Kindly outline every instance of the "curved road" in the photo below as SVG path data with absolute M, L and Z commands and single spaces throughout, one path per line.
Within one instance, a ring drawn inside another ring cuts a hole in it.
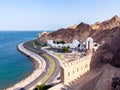
M 42 55 L 39 55 L 40 56 L 45 60 L 46 64 L 46 68 L 44 72 L 41 72 L 43 73 L 32 82 L 27 85 L 19 90 L 27 90 L 34 86 L 39 82 L 40 82 L 41 79 L 46 75 L 49 70 L 50 66 L 50 63 L 48 59 L 41 54 Z M 51 83 L 57 76 L 60 70 L 60 64 L 58 60 L 53 56 L 48 54 L 49 53 L 45 53 L 48 55 L 54 60 L 55 64 L 55 68 L 53 73 L 52 74 L 44 83 Z M 31 51 L 29 52 L 32 52 L 34 56 L 34 54 L 37 54 L 37 56 L 38 54 Z M 43 52 L 43 51 L 46 52 L 44 50 L 40 50 Z M 23 45 L 21 46 L 24 48 L 25 48 Z M 30 50 L 26 50 L 28 51 Z
M 44 82 L 46 83 L 51 83 L 56 77 L 60 71 L 60 64 L 58 60 L 54 57 L 53 56 L 48 54 L 50 56 L 52 56 L 50 57 L 54 60 L 55 64 L 55 68 L 54 71 L 50 77 Z

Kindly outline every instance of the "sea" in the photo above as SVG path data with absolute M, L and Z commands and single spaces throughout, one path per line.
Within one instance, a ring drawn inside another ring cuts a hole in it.
M 17 50 L 17 45 L 23 42 L 37 38 L 38 34 L 42 32 L 43 31 L 0 31 L 0 90 L 2 90 L 11 86 L 15 84 L 26 77 L 30 74 L 31 74 L 34 69 L 34 64 L 28 57 L 21 53 Z

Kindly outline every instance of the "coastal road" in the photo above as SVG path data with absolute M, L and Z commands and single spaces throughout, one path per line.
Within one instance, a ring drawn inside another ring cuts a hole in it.
M 43 58 L 45 60 L 46 64 L 46 68 L 45 69 L 40 76 L 35 79 L 35 80 L 24 87 L 22 87 L 26 90 L 27 90 L 34 86 L 39 82 L 40 82 L 41 79 L 46 75 L 50 68 L 50 63 L 48 59 L 41 54 L 42 55 L 39 55 L 23 47 L 25 46 L 21 45 L 21 48 L 25 49 L 26 51 L 31 53 L 31 54 L 39 57 L 39 56 Z M 50 55 L 46 53 L 44 53 L 48 55 L 54 60 L 55 64 L 55 68 L 51 76 L 44 82 L 42 83 L 46 83 L 49 84 L 50 83 L 55 79 L 58 74 L 60 70 L 60 65 L 58 61 L 55 57 Z M 44 52 L 46 51 L 42 50 L 40 51 Z M 24 90 L 22 88 L 19 90 Z M 41 65 L 42 65 L 42 64 L 41 63 Z
M 48 84 L 51 83 L 53 81 L 60 71 L 60 64 L 58 60 L 52 55 L 48 53 L 44 50 L 42 48 L 42 51 L 46 52 L 47 56 L 48 55 L 53 59 L 55 63 L 55 67 L 54 71 L 50 77 L 44 82 Z M 47 61 L 47 58 L 46 59 Z

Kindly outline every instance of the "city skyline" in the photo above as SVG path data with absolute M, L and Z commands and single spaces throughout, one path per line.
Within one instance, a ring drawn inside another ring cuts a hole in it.
M 120 9 L 119 11 L 120 5 L 119 7 L 120 1 L 116 0 L 117 1 L 105 0 L 104 2 L 99 0 L 100 1 L 93 0 L 89 1 L 89 0 L 84 1 L 82 0 L 64 0 L 66 1 L 62 0 L 57 1 L 55 0 L 50 1 L 48 0 L 25 0 L 3 0 L 5 1 L 0 1 L 0 31 L 9 30 L 14 30 L 12 31 L 19 30 L 23 30 L 21 31 L 28 30 L 56 30 L 60 28 L 65 28 L 70 26 L 74 24 L 78 24 L 81 22 L 87 23 L 88 24 L 92 24 L 98 21 L 102 21 L 110 18 L 116 15 L 120 16 Z

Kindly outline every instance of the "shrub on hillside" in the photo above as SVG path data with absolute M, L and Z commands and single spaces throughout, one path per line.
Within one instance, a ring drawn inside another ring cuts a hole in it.
M 51 87 L 53 86 L 49 85 L 41 84 L 42 85 L 38 85 L 35 87 L 36 88 L 32 90 L 46 90 L 50 88 Z
M 37 41 L 39 40 L 35 40 L 34 42 L 36 45 L 40 45 L 41 44 Z
M 65 52 L 69 52 L 69 48 L 67 47 L 63 47 L 62 51 Z

